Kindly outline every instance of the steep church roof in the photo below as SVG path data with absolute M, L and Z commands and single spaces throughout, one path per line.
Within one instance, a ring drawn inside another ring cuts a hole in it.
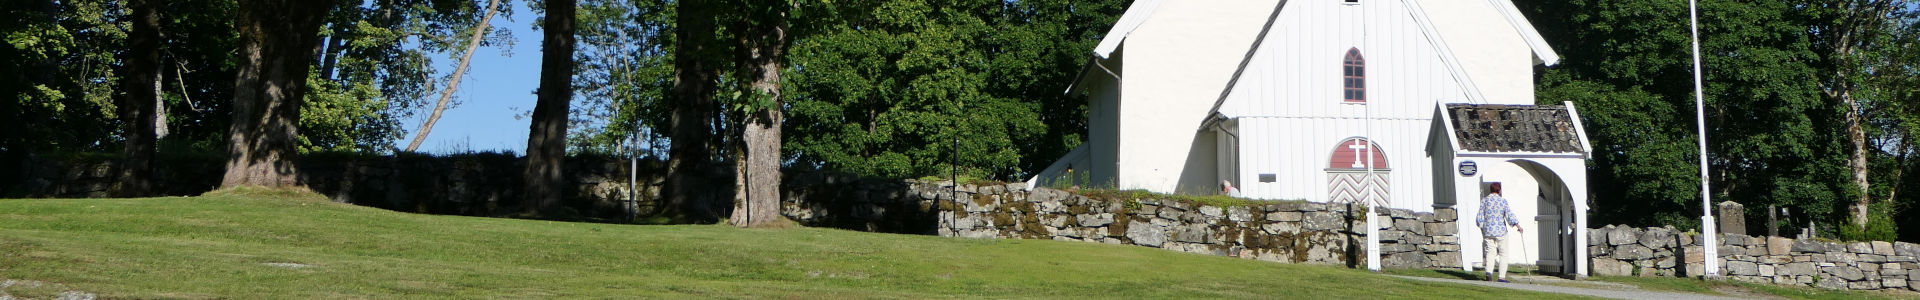
M 1088 74 L 1092 72 L 1099 60 L 1110 59 L 1112 55 L 1132 32 L 1148 21 L 1164 0 L 1139 0 L 1132 3 L 1092 51 L 1093 56 L 1073 81 L 1069 83 L 1065 93 L 1074 93 Z M 1536 62 L 1549 66 L 1556 65 L 1560 59 L 1558 55 L 1510 0 L 1488 0 L 1518 33 L 1533 52 Z M 1414 0 L 1401 0 L 1415 7 L 1413 16 L 1420 22 L 1431 38 L 1438 42 L 1442 39 L 1435 34 L 1432 23 Z M 1258 50 L 1258 45 L 1266 39 L 1266 32 L 1274 25 L 1270 19 L 1263 31 L 1256 39 L 1247 56 L 1251 58 L 1253 52 Z M 1272 16 L 1279 17 L 1279 10 L 1286 6 L 1287 0 L 1280 0 Z M 1448 61 L 1456 73 L 1464 73 L 1455 62 Z M 1450 50 L 1441 49 L 1445 58 L 1451 59 Z M 1239 78 L 1237 73 L 1230 82 L 1229 87 Z M 1470 90 L 1469 93 L 1478 95 L 1478 90 Z M 1220 101 L 1225 100 L 1225 91 Z
M 1163 0 L 1140 0 L 1133 3 L 1103 38 L 1093 51 L 1094 55 L 1100 59 L 1108 59 L 1113 52 L 1117 50 L 1122 41 L 1149 18 L 1158 8 Z
M 1132 4 L 1103 38 L 1092 52 L 1098 59 L 1107 59 L 1133 31 L 1146 22 L 1164 0 L 1139 0 Z M 1542 64 L 1550 66 L 1558 64 L 1559 59 L 1558 55 L 1510 0 L 1488 0 L 1506 19 L 1522 37 Z M 1286 1 L 1282 0 L 1282 7 Z
M 1379 0 L 1383 1 L 1400 1 L 1406 5 L 1414 22 L 1439 54 L 1440 62 L 1461 86 L 1468 102 L 1483 103 L 1487 101 L 1485 96 L 1460 61 L 1453 53 L 1449 45 L 1418 0 Z M 1538 32 L 1513 4 L 1511 0 L 1487 0 L 1521 36 L 1534 55 L 1535 63 L 1549 66 L 1556 65 L 1560 59 L 1557 54 Z M 1229 80 L 1208 114 L 1209 124 L 1217 119 L 1236 117 L 1225 114 L 1221 111 L 1250 63 L 1261 46 L 1268 38 L 1275 21 L 1287 5 L 1288 0 L 1281 0 L 1272 15 L 1247 52 L 1240 66 Z M 1111 41 L 1118 44 L 1115 36 L 1111 35 L 1102 40 L 1102 46 Z M 1133 8 L 1129 8 L 1128 15 L 1135 15 Z M 1147 11 L 1139 15 L 1150 15 L 1152 11 Z M 1103 50 L 1112 51 L 1112 49 L 1100 48 L 1095 51 Z M 1080 79 L 1076 78 L 1076 86 Z M 1102 51 L 1095 54 L 1102 55 Z

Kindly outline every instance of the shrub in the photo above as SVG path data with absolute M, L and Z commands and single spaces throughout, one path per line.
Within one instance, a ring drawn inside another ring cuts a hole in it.
M 1838 227 L 1838 235 L 1842 240 L 1857 241 L 1883 241 L 1892 242 L 1898 237 L 1897 225 L 1891 216 L 1890 207 L 1884 204 L 1875 204 L 1870 206 L 1869 215 L 1864 230 L 1854 227 L 1851 218 L 1847 224 Z

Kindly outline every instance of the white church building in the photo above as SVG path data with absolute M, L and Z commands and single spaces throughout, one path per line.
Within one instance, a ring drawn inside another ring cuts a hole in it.
M 1092 52 L 1089 64 L 1066 92 L 1088 96 L 1088 140 L 1031 179 L 1028 186 L 1071 185 L 1195 195 L 1222 194 L 1222 182 L 1232 183 L 1246 199 L 1365 202 L 1418 211 L 1452 208 L 1459 214 L 1462 266 L 1480 262 L 1480 232 L 1472 220 L 1487 184 L 1499 181 L 1527 233 L 1516 240 L 1529 251 L 1511 257 L 1513 263 L 1538 265 L 1546 271 L 1586 275 L 1585 256 L 1587 196 L 1585 161 L 1590 150 L 1572 104 L 1537 106 L 1534 91 L 1535 70 L 1558 63 L 1559 58 L 1510 0 L 1340 0 L 1186 1 L 1136 0 Z

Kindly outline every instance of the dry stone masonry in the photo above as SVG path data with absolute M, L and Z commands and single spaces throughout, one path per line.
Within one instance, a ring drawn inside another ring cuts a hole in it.
M 929 233 L 944 236 L 979 238 L 1044 239 L 1144 246 L 1184 252 L 1291 263 L 1362 265 L 1366 256 L 1364 207 L 1299 201 L 1261 202 L 1257 205 L 1219 206 L 1152 197 L 1135 197 L 1121 193 L 1082 193 L 1046 188 L 1027 190 L 1023 184 L 978 184 L 954 186 L 945 182 L 907 180 L 903 182 L 863 181 L 828 190 L 818 183 L 855 181 L 848 178 L 800 181 L 790 193 L 783 213 L 803 223 L 864 230 L 895 229 L 905 233 Z M 1460 256 L 1454 210 L 1443 207 L 1432 214 L 1401 209 L 1384 209 L 1386 217 L 1378 218 L 1383 265 L 1392 268 L 1457 268 Z M 888 215 L 914 215 L 925 220 L 918 222 Z M 827 202 L 799 200 L 801 199 L 834 199 Z
M 1920 275 L 1920 265 L 1916 265 L 1916 257 L 1920 257 L 1920 245 L 1903 242 L 1859 242 L 1843 243 L 1776 237 L 1755 237 L 1737 234 L 1720 234 L 1718 249 L 1721 274 L 1730 280 L 1787 285 L 1807 285 L 1830 289 L 1855 290 L 1920 290 L 1920 279 L 1909 275 Z M 1591 231 L 1588 243 L 1593 275 L 1614 276 L 1695 276 L 1704 274 L 1704 255 L 1701 238 L 1695 233 L 1680 232 L 1670 227 L 1654 228 L 1638 228 L 1611 225 Z
M 418 155 L 376 155 L 322 153 L 304 155 L 296 163 L 302 170 L 299 180 L 306 186 L 339 202 L 410 212 L 482 216 L 497 215 L 519 204 L 523 160 L 515 155 L 482 153 L 440 156 Z M 628 184 L 631 163 L 614 157 L 568 157 L 565 163 L 567 188 L 563 206 L 569 213 L 588 218 L 617 219 L 626 213 L 629 197 L 639 198 L 636 206 L 651 206 L 663 168 L 653 161 L 640 164 L 639 192 L 630 194 Z M 15 181 L 0 180 L 0 197 L 32 197 L 77 198 L 106 197 L 115 182 L 112 158 L 103 156 L 77 156 L 53 158 L 37 158 L 18 163 L 18 169 L 0 169 L 0 179 L 19 179 Z M 195 195 L 217 188 L 224 169 L 224 159 L 220 157 L 173 157 L 161 156 L 154 172 L 158 195 Z

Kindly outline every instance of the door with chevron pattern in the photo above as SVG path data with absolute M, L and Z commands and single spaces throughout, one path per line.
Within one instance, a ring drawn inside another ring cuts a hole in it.
M 1376 143 L 1369 143 L 1365 137 L 1352 137 L 1341 141 L 1333 150 L 1326 169 L 1328 182 L 1328 201 L 1334 203 L 1362 202 L 1385 203 L 1390 199 L 1389 187 L 1390 169 L 1384 150 Z M 1372 167 L 1372 176 L 1368 174 L 1369 162 Z

